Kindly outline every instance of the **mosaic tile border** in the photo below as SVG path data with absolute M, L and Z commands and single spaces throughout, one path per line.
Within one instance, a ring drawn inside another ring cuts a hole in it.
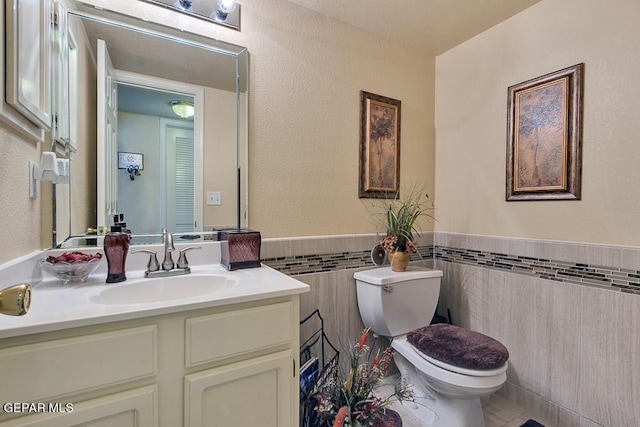
M 324 254 L 305 255 L 262 259 L 263 263 L 281 272 L 291 276 L 335 271 L 340 270 L 360 268 L 373 266 L 370 249 L 365 251 L 358 251 Z M 433 246 L 421 246 L 417 248 L 417 252 L 411 255 L 411 261 L 421 261 L 432 260 L 434 256 Z
M 435 246 L 435 258 L 440 261 L 460 263 L 507 271 L 518 274 L 522 274 L 555 281 L 605 288 L 610 288 L 624 292 L 640 295 L 640 271 L 613 267 L 595 266 L 587 264 L 557 261 L 541 258 L 511 255 L 475 250 Z
M 514 255 L 470 249 L 437 246 L 420 246 L 417 253 L 412 254 L 411 261 L 432 260 L 464 264 L 505 271 L 555 281 L 596 287 L 640 295 L 640 271 L 615 267 L 597 266 L 583 263 L 559 261 L 534 257 Z M 293 276 L 367 267 L 372 266 L 369 250 L 323 254 L 317 254 L 270 258 L 261 261 L 267 265 L 285 274 Z

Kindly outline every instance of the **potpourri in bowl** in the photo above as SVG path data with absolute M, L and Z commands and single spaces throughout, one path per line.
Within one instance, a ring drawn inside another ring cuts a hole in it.
M 53 275 L 65 284 L 72 282 L 84 282 L 91 273 L 99 266 L 102 261 L 103 256 L 101 253 L 91 254 L 87 254 L 76 251 L 74 252 L 66 252 L 56 257 L 50 256 L 40 262 L 40 267 L 45 271 Z

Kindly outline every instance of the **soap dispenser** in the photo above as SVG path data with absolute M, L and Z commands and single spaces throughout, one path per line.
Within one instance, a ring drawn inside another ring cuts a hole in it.
M 129 246 L 130 234 L 122 232 L 122 229 L 120 225 L 113 225 L 109 233 L 107 233 L 104 239 L 104 250 L 108 266 L 108 273 L 106 281 L 108 283 L 114 283 L 121 282 L 126 280 L 125 266 Z

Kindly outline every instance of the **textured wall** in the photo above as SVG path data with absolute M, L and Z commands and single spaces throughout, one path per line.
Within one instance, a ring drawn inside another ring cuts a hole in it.
M 161 8 L 139 2 L 119 2 L 112 0 L 91 0 L 92 3 L 190 30 L 247 47 L 250 53 L 249 141 L 250 226 L 261 231 L 264 237 L 344 234 L 377 231 L 364 202 L 358 198 L 359 91 L 363 90 L 402 100 L 401 157 L 401 183 L 423 186 L 433 192 L 433 104 L 434 60 L 298 6 L 284 0 L 263 1 L 247 0 L 242 2 L 242 31 L 238 32 L 178 14 L 170 14 Z
M 569 427 L 637 427 L 640 416 L 636 395 L 640 385 L 640 369 L 637 361 L 640 356 L 640 299 L 638 295 L 640 271 L 640 248 L 443 233 L 435 233 L 436 266 L 444 272 L 440 300 L 440 309 L 450 308 L 454 324 L 487 334 L 499 340 L 508 348 L 510 355 L 507 381 L 499 393 L 554 426 Z M 502 263 L 490 262 L 494 256 L 502 257 Z M 614 280 L 606 280 L 606 274 L 614 276 Z
M 640 248 L 472 235 L 436 232 L 426 233 L 420 243 L 422 250 L 434 244 L 432 255 L 413 256 L 412 265 L 436 266 L 444 272 L 438 307 L 441 315 L 451 316 L 453 323 L 491 336 L 499 340 L 508 348 L 510 355 L 507 382 L 498 393 L 516 403 L 550 426 L 571 427 L 636 427 L 640 414 L 636 394 L 640 386 L 640 368 L 636 362 L 640 356 L 640 340 L 637 333 L 640 321 Z M 373 266 L 364 254 L 378 241 L 375 235 L 267 239 L 263 241 L 262 258 L 265 263 L 310 285 L 310 292 L 301 296 L 300 312 L 303 317 L 318 308 L 325 320 L 325 332 L 344 355 L 349 342 L 357 338 L 363 326 L 360 319 L 353 271 Z M 301 337 L 304 341 L 310 333 L 308 328 L 302 328 Z
M 436 201 L 439 221 L 436 225 L 437 230 L 465 233 L 588 242 L 637 245 L 640 240 L 640 228 L 636 226 L 639 201 L 632 184 L 640 179 L 637 161 L 640 156 L 640 145 L 636 143 L 640 128 L 636 115 L 640 108 L 640 100 L 636 91 L 640 60 L 635 48 L 640 39 L 636 18 L 640 15 L 640 3 L 635 0 L 617 0 L 605 3 L 598 0 L 544 0 L 525 11 L 438 57 L 436 61 Z M 581 62 L 585 63 L 584 95 L 583 188 L 581 201 L 541 202 L 505 202 L 507 87 Z
M 34 251 L 40 247 L 40 201 L 43 199 L 29 200 L 29 185 L 28 160 L 39 162 L 39 144 L 26 140 L 0 123 L 0 150 L 3 154 L 0 158 L 0 216 L 3 220 L 0 224 L 0 233 L 3 243 L 0 249 L 0 262 L 5 262 L 11 259 Z
M 433 104 L 434 60 L 418 54 L 283 0 L 268 1 L 247 0 L 242 2 L 242 31 L 238 32 L 141 2 L 126 2 L 111 0 L 88 0 L 93 4 L 196 32 L 247 47 L 250 52 L 250 87 L 249 110 L 250 225 L 268 236 L 321 235 L 377 231 L 366 206 L 358 197 L 359 90 L 364 90 L 402 100 L 402 183 L 420 185 L 433 192 Z M 1 171 L 11 178 L 3 181 L 3 200 L 9 202 L 3 208 L 11 222 L 5 235 L 14 233 L 21 238 L 19 245 L 0 250 L 0 262 L 39 248 L 40 220 L 35 202 L 28 201 L 26 186 L 26 160 L 39 157 L 33 146 L 26 145 L 23 152 L 16 152 L 14 157 L 4 157 L 8 166 Z M 74 206 L 73 212 L 82 208 Z
M 205 94 L 204 152 L 203 205 L 203 212 L 205 231 L 210 226 L 224 227 L 233 226 L 236 222 L 236 180 L 237 171 L 236 116 L 235 93 L 207 88 Z M 222 206 L 208 206 L 206 202 L 206 195 L 208 191 L 222 192 Z M 224 159 L 229 159 L 229 161 L 220 161 Z
M 83 234 L 88 227 L 97 227 L 96 196 L 97 189 L 95 184 L 97 151 L 95 142 L 97 133 L 96 125 L 97 105 L 96 61 L 92 54 L 87 37 L 80 28 L 76 28 L 74 35 L 78 48 L 78 88 L 86 88 L 86 90 L 78 94 L 76 139 L 77 151 L 71 155 L 72 204 L 71 208 L 72 216 L 71 234 Z M 63 236 L 57 240 L 59 242 L 64 240 Z M 79 20 L 72 20 L 76 25 Z

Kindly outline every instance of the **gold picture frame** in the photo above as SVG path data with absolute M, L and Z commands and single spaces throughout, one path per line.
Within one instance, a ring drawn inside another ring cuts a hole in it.
M 362 90 L 360 94 L 361 106 L 359 192 L 359 198 L 398 198 L 400 178 L 400 133 L 401 101 L 367 92 Z
M 506 201 L 545 200 L 579 200 L 581 196 L 581 160 L 583 101 L 583 82 L 584 64 L 581 63 L 513 86 L 508 87 L 508 120 L 506 194 Z

